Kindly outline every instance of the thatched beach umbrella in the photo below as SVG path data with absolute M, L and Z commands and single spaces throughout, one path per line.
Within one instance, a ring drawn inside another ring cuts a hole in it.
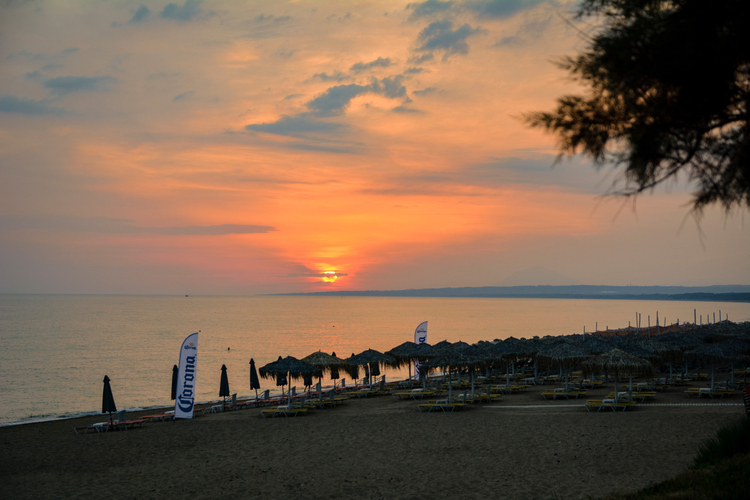
M 430 344 L 425 343 L 417 344 L 411 341 L 407 341 L 392 349 L 384 353 L 391 356 L 395 359 L 393 366 L 399 368 L 405 365 L 409 367 L 409 380 L 412 380 L 412 363 L 416 361 L 423 363 L 435 355 L 434 350 Z
M 112 413 L 117 411 L 110 384 L 110 379 L 106 374 L 103 380 L 104 384 L 103 390 L 102 409 L 102 413 L 109 413 L 109 419 L 111 423 L 112 417 Z
M 345 360 L 338 357 L 334 353 L 330 355 L 321 351 L 317 351 L 301 359 L 304 362 L 314 366 L 320 369 L 322 374 L 328 372 L 329 374 L 333 371 L 343 370 L 353 378 L 358 378 L 358 367 Z
M 565 391 L 568 392 L 568 382 L 569 372 L 583 360 L 591 356 L 584 349 L 568 343 L 561 343 L 547 348 L 537 353 L 537 359 L 541 366 L 546 369 L 550 367 L 557 367 L 565 371 Z
M 369 349 L 358 354 L 352 356 L 346 360 L 352 365 L 359 366 L 369 365 L 370 372 L 371 376 L 370 381 L 370 387 L 372 387 L 372 377 L 379 375 L 379 368 L 394 364 L 395 360 L 393 357 L 372 349 Z M 377 375 L 373 370 L 377 368 Z
M 226 404 L 226 397 L 229 397 L 230 393 L 226 366 L 223 364 L 221 368 L 221 374 L 220 385 L 219 396 L 224 398 L 223 404 Z
M 250 365 L 250 389 L 253 390 L 254 388 L 256 395 L 256 403 L 258 399 L 258 389 L 260 389 L 260 383 L 254 360 L 252 357 L 249 363 Z
M 715 390 L 715 363 L 731 363 L 748 360 L 747 356 L 736 351 L 729 342 L 719 342 L 718 343 L 704 344 L 684 353 L 686 359 L 699 360 L 703 362 L 707 361 L 711 361 L 711 391 Z
M 322 376 L 320 369 L 291 356 L 282 359 L 281 357 L 276 361 L 268 364 L 260 368 L 259 373 L 262 378 L 271 378 L 279 376 L 284 376 L 289 382 L 294 378 L 303 378 L 305 374 L 309 374 L 313 376 Z M 291 406 L 291 391 L 289 391 L 289 403 Z
M 618 398 L 618 391 L 617 387 L 619 374 L 628 374 L 631 378 L 632 382 L 632 375 L 652 375 L 653 371 L 652 365 L 648 361 L 629 354 L 619 349 L 613 349 L 605 353 L 589 358 L 581 363 L 583 370 L 588 373 L 601 372 L 614 375 L 615 383 L 615 404 L 617 404 Z
M 339 377 L 339 371 L 340 369 L 346 372 L 354 379 L 358 378 L 358 367 L 336 356 L 335 352 L 330 355 L 321 351 L 317 351 L 303 358 L 302 361 L 318 368 L 321 372 L 321 378 L 324 373 L 328 372 L 329 376 L 334 382 L 334 390 L 336 386 L 336 381 Z
M 449 389 L 449 403 L 452 403 L 452 370 L 471 367 L 477 362 L 468 355 L 462 352 L 461 348 L 451 351 L 444 347 L 441 353 L 435 356 L 425 363 L 420 366 L 420 371 L 424 370 L 425 375 L 431 371 L 438 368 L 448 369 L 449 381 L 448 385 Z

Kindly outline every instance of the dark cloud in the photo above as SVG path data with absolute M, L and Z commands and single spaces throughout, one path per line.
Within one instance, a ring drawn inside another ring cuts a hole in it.
M 385 58 L 379 57 L 375 60 L 367 63 L 359 62 L 353 65 L 349 70 L 355 73 L 359 73 L 373 68 L 384 68 L 391 67 L 392 63 L 390 58 Z
M 345 81 L 351 79 L 350 76 L 340 71 L 336 71 L 330 75 L 326 73 L 318 73 L 314 74 L 311 80 L 318 80 L 324 82 L 340 82 Z
M 433 93 L 437 91 L 437 87 L 429 87 L 422 90 L 416 90 L 412 92 L 415 95 L 427 95 Z
M 49 89 L 54 92 L 62 95 L 74 92 L 81 92 L 104 91 L 109 90 L 110 86 L 118 81 L 115 78 L 110 76 L 85 77 L 75 76 L 65 76 L 49 79 L 44 82 L 44 87 Z
M 549 0 L 469 0 L 463 5 L 466 9 L 482 17 L 495 18 L 508 18 L 523 10 L 530 9 L 541 3 L 556 3 Z
M 132 220 L 128 219 L 101 217 L 28 216 L 22 216 L 0 215 L 0 230 L 4 231 L 23 230 L 38 230 L 71 233 L 130 234 L 184 235 L 203 236 L 211 236 L 241 234 L 257 234 L 275 231 L 273 226 L 227 224 L 203 226 L 176 226 L 158 227 L 140 226 L 134 225 Z
M 322 133 L 337 131 L 344 126 L 339 124 L 323 122 L 315 120 L 307 114 L 302 114 L 293 116 L 283 115 L 278 121 L 270 123 L 254 124 L 246 125 L 245 130 L 285 136 L 298 136 L 311 133 L 323 132 Z
M 394 108 L 391 110 L 394 112 L 402 114 L 416 114 L 423 113 L 422 111 L 404 106 L 405 105 L 401 105 Z
M 408 20 L 412 22 L 425 18 L 440 18 L 444 19 L 462 11 L 467 11 L 479 17 L 490 18 L 508 18 L 523 10 L 530 9 L 542 3 L 549 3 L 556 4 L 556 0 L 468 0 L 464 2 L 428 0 L 424 2 L 407 4 L 406 10 L 412 10 Z
M 484 31 L 480 28 L 473 28 L 469 25 L 465 24 L 458 28 L 454 29 L 451 21 L 437 21 L 430 24 L 419 33 L 418 38 L 419 47 L 415 51 L 431 53 L 435 51 L 443 52 L 443 61 L 452 55 L 459 54 L 468 54 L 469 48 L 466 39 L 473 35 Z
M 42 62 L 53 61 L 61 59 L 78 52 L 80 50 L 76 47 L 70 47 L 72 48 L 67 48 L 58 53 L 49 55 L 44 53 L 31 53 L 24 50 L 6 55 L 6 60 L 11 60 L 26 59 L 26 60 Z
M 413 10 L 409 17 L 409 21 L 414 21 L 425 17 L 429 17 L 447 12 L 454 6 L 455 2 L 451 1 L 428 0 L 420 3 L 411 3 L 407 5 L 406 10 Z
M 406 95 L 406 88 L 402 83 L 405 77 L 402 75 L 396 75 L 384 78 L 378 82 L 373 82 L 371 86 L 373 87 L 373 92 L 381 94 L 389 98 L 398 98 Z
M 176 101 L 186 100 L 191 98 L 195 93 L 195 91 L 188 91 L 177 95 L 173 98 L 173 102 Z
M 131 17 L 130 23 L 138 23 L 146 21 L 151 14 L 151 10 L 145 5 L 141 5 L 135 12 L 132 18 Z
M 348 274 L 335 271 L 323 272 L 311 269 L 303 265 L 299 264 L 295 266 L 294 271 L 284 276 L 290 278 L 307 277 L 326 278 L 337 277 L 341 277 L 348 276 Z
M 414 56 L 408 59 L 409 64 L 417 65 L 433 61 L 434 57 L 432 53 L 428 52 L 421 55 Z
M 203 0 L 186 0 L 182 6 L 172 3 L 165 6 L 160 15 L 162 18 L 180 21 L 191 21 L 205 16 L 206 15 L 200 6 Z
M 359 95 L 372 91 L 372 85 L 365 85 L 350 84 L 331 87 L 321 95 L 308 102 L 307 105 L 313 115 L 320 117 L 340 116 L 344 113 L 345 109 L 353 98 Z
M 390 98 L 398 98 L 406 96 L 407 91 L 403 83 L 404 75 L 395 75 L 378 80 L 374 78 L 369 85 L 364 85 L 352 84 L 335 86 L 330 88 L 322 94 L 313 99 L 306 104 L 311 113 L 317 117 L 327 117 L 343 115 L 352 99 L 360 95 L 368 93 L 374 93 Z
M 20 114 L 30 116 L 65 116 L 72 115 L 72 113 L 62 109 L 53 107 L 42 101 L 38 101 L 20 98 L 8 95 L 0 97 L 0 112 L 7 113 Z
M 407 68 L 404 72 L 406 74 L 418 74 L 424 72 L 425 70 L 424 68 L 416 67 L 409 67 L 411 68 Z
M 282 23 L 289 21 L 293 18 L 288 15 L 284 16 L 280 16 L 260 14 L 254 18 L 255 21 L 261 23 L 265 22 Z

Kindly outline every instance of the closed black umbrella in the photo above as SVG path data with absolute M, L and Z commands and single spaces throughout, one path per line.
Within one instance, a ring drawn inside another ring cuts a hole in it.
M 258 374 L 255 365 L 254 359 L 251 358 L 250 362 L 250 389 L 252 390 L 254 389 L 256 393 L 256 402 L 258 398 L 258 389 L 260 389 L 260 384 Z
M 175 400 L 176 398 L 176 390 L 177 386 L 178 372 L 179 370 L 177 365 L 174 365 L 173 368 L 172 380 L 171 391 L 171 400 Z
M 227 374 L 227 369 L 225 365 L 222 365 L 221 370 L 221 374 L 220 387 L 219 396 L 225 398 L 223 403 L 226 403 L 226 399 L 230 394 L 228 379 Z
M 313 378 L 311 374 L 307 374 L 303 375 L 303 382 L 306 389 L 307 387 L 308 393 L 309 393 L 313 384 Z
M 104 384 L 103 392 L 102 409 L 102 413 L 109 413 L 110 423 L 112 419 L 112 413 L 117 411 L 115 403 L 110 385 L 110 380 L 106 374 L 103 380 Z

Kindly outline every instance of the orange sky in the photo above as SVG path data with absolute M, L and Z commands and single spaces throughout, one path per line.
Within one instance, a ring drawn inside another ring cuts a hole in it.
M 542 267 L 573 282 L 591 284 L 700 285 L 750 282 L 749 237 L 742 212 L 727 218 L 718 210 L 709 210 L 699 232 L 691 221 L 683 225 L 690 193 L 681 184 L 639 198 L 635 213 L 620 200 L 601 201 L 617 174 L 597 171 L 578 157 L 554 167 L 555 139 L 525 126 L 520 118 L 524 112 L 550 108 L 562 93 L 579 91 L 551 61 L 582 49 L 585 42 L 561 17 L 573 19 L 570 1 L 302 1 L 70 2 L 61 0 L 11 3 L 0 7 L 0 251 L 0 292 L 252 294 L 340 289 L 384 289 L 496 285 L 526 269 Z

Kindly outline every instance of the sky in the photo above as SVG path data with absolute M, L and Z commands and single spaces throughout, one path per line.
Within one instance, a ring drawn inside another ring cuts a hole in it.
M 612 167 L 597 168 L 579 156 L 558 161 L 555 137 L 524 124 L 524 113 L 552 109 L 560 95 L 583 92 L 554 61 L 587 48 L 582 32 L 595 28 L 590 21 L 574 18 L 575 3 L 566 0 L 290 1 L 222 0 L 137 1 L 0 1 L 0 293 L 245 294 L 530 284 L 675 285 L 750 284 L 750 231 L 745 223 L 748 211 L 707 210 L 699 226 L 690 213 L 690 185 L 683 179 L 632 200 L 608 196 L 621 173 Z

